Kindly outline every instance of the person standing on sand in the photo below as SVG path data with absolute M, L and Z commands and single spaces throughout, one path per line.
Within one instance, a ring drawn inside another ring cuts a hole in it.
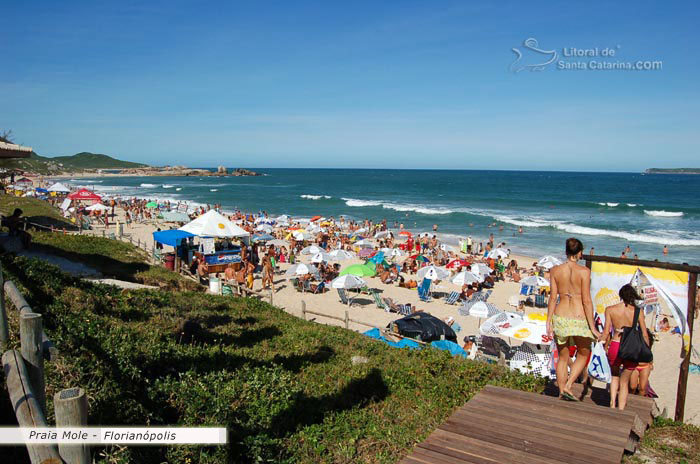
M 666 256 L 668 255 L 668 246 L 666 245 L 664 245 L 663 250 L 663 255 Z
M 565 242 L 567 261 L 551 269 L 551 293 L 549 299 L 547 321 L 547 333 L 555 338 L 558 351 L 558 362 L 556 368 L 557 382 L 562 400 L 579 401 L 570 389 L 588 363 L 592 341 L 600 336 L 595 327 L 590 290 L 590 269 L 577 263 L 581 259 L 583 252 L 583 244 L 577 238 L 570 238 Z M 577 349 L 576 359 L 568 373 L 570 350 L 574 344 Z
M 607 347 L 607 352 L 612 374 L 612 379 L 610 389 L 610 407 L 615 408 L 616 398 L 619 384 L 619 399 L 616 406 L 623 411 L 626 405 L 632 373 L 637 369 L 638 363 L 619 359 L 618 353 L 624 327 L 633 327 L 637 322 L 633 321 L 637 301 L 642 299 L 631 284 L 626 284 L 618 290 L 621 302 L 606 308 L 605 313 L 605 325 L 603 332 Z M 650 347 L 650 342 L 645 323 L 644 312 L 640 311 L 638 320 L 645 343 Z

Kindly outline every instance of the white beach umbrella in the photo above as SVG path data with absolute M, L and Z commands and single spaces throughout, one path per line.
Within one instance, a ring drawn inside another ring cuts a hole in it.
M 540 258 L 537 263 L 538 266 L 546 269 L 550 269 L 558 265 L 562 264 L 562 260 L 551 255 L 547 255 Z
M 506 249 L 500 248 L 496 248 L 489 252 L 487 256 L 488 258 L 497 259 L 499 258 L 504 259 L 508 257 L 510 252 Z
M 529 320 L 521 320 L 521 321 L 508 325 L 499 330 L 499 335 L 519 340 L 525 342 L 535 344 L 548 344 L 552 341 L 546 332 L 546 324 L 543 324 Z
M 292 235 L 296 241 L 303 241 L 310 240 L 314 237 L 313 236 L 307 232 L 296 230 Z
M 314 255 L 321 252 L 325 252 L 326 251 L 322 248 L 316 245 L 311 245 L 306 247 L 301 250 L 301 254 L 306 255 Z
M 376 239 L 382 239 L 390 237 L 394 237 L 393 236 L 392 232 L 388 230 L 383 230 L 385 231 L 380 231 L 375 234 L 374 237 Z
M 490 274 L 492 271 L 488 266 L 482 263 L 472 263 L 471 266 L 471 272 L 472 272 L 481 276 L 485 276 Z
M 201 237 L 246 237 L 250 235 L 247 231 L 236 225 L 218 212 L 214 210 L 210 210 L 179 229 Z
M 450 277 L 450 272 L 443 268 L 437 267 L 432 265 L 419 269 L 415 277 L 419 280 L 426 278 L 430 280 L 444 280 Z
M 542 276 L 532 275 L 534 276 L 529 276 L 521 280 L 520 284 L 522 285 L 542 287 L 550 287 L 550 282 Z
M 470 316 L 479 318 L 483 318 L 492 317 L 502 312 L 495 305 L 481 301 L 479 301 L 472 304 L 468 309 Z
M 71 192 L 69 188 L 63 184 L 59 182 L 54 184 L 47 189 L 50 192 L 54 192 L 67 193 Z
M 483 281 L 483 278 L 469 271 L 462 271 L 454 276 L 451 280 L 452 283 L 458 285 L 470 284 Z
M 106 211 L 110 209 L 106 206 L 100 203 L 96 203 L 91 206 L 86 208 L 86 210 L 91 211 Z
M 289 216 L 287 215 L 281 215 L 274 219 L 278 222 L 288 222 L 289 220 Z
M 499 335 L 501 331 L 513 325 L 522 323 L 523 318 L 519 313 L 511 312 L 500 312 L 490 317 L 480 326 L 479 331 L 481 335 L 490 336 Z
M 270 225 L 261 223 L 254 229 L 257 231 L 261 231 L 269 234 L 270 233 L 274 230 L 273 229 Z
M 292 278 L 308 274 L 312 274 L 314 277 L 318 277 L 319 273 L 316 267 L 310 264 L 300 263 L 293 265 L 284 273 L 287 278 Z
M 366 281 L 358 276 L 347 274 L 342 276 L 338 277 L 331 282 L 331 288 L 342 289 L 348 289 L 361 288 L 366 286 Z
M 312 256 L 311 261 L 313 263 L 319 263 L 326 262 L 330 260 L 331 260 L 331 256 L 327 253 L 326 253 L 322 251 L 317 253 Z
M 274 240 L 267 241 L 267 246 L 272 245 L 278 247 L 283 247 L 281 246 L 289 247 L 289 243 L 287 241 L 278 239 L 274 239 Z
M 339 260 L 337 261 L 351 259 L 355 257 L 355 255 L 345 250 L 339 249 L 337 249 L 332 251 L 328 254 L 335 260 Z

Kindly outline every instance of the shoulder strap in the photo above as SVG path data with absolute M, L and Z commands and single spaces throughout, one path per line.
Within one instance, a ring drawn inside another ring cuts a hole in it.
M 638 330 L 636 329 L 640 328 L 639 319 L 640 311 L 640 307 L 635 305 L 635 309 L 633 323 L 632 328 L 633 326 L 633 330 Z

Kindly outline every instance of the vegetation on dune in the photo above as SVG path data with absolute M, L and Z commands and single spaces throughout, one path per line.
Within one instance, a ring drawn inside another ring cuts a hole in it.
M 451 357 L 447 352 L 431 349 L 416 351 L 395 349 L 351 331 L 303 321 L 261 301 L 208 295 L 197 292 L 127 291 L 77 280 L 38 260 L 5 256 L 2 263 L 7 277 L 18 284 L 32 306 L 44 314 L 45 330 L 64 355 L 60 361 L 47 364 L 48 399 L 58 389 L 78 385 L 86 388 L 90 397 L 90 424 L 133 424 L 226 425 L 230 444 L 220 447 L 113 447 L 97 449 L 97 462 L 168 463 L 272 462 L 395 462 L 457 408 L 488 383 L 531 391 L 541 390 L 543 380 L 507 371 L 499 367 Z M 368 362 L 354 365 L 351 360 L 356 355 L 367 357 Z M 13 336 L 17 333 L 16 311 L 11 318 Z
M 77 227 L 61 215 L 58 209 L 53 207 L 45 201 L 29 197 L 17 197 L 10 195 L 0 195 L 0 211 L 3 215 L 8 216 L 12 214 L 15 208 L 19 208 L 23 210 L 23 216 L 28 218 L 29 222 L 49 227 L 52 225 L 57 228 L 61 229 L 65 227 L 68 230 L 77 230 Z
M 700 464 L 700 427 L 658 418 L 647 432 L 642 440 L 638 452 L 634 455 L 627 457 L 623 462 L 639 464 L 669 462 L 684 464 Z

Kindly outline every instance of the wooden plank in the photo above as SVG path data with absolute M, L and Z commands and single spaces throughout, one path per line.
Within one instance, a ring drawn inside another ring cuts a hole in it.
M 414 452 L 413 451 L 412 456 L 421 460 L 421 462 L 429 463 L 434 464 L 454 464 L 454 459 L 447 455 L 430 450 L 419 447 L 415 447 Z M 469 460 L 465 460 L 464 462 L 472 464 L 479 464 L 481 463 Z
M 553 442 L 543 443 L 532 440 L 527 440 L 520 436 L 516 436 L 509 432 L 489 427 L 483 422 L 477 427 L 467 428 L 448 419 L 445 423 L 441 425 L 440 429 L 482 440 L 485 446 L 496 444 L 506 446 L 510 448 L 539 456 L 547 457 L 559 460 L 572 464 L 589 464 L 593 459 L 586 455 L 581 455 L 575 445 L 576 441 L 572 440 L 562 443 Z M 594 462 L 606 462 L 618 464 L 622 456 L 622 448 L 620 448 L 619 456 L 615 459 L 605 455 L 596 455 Z
M 695 307 L 697 287 L 697 272 L 689 274 L 688 290 L 687 316 L 688 332 L 688 342 L 683 360 L 681 364 L 678 382 L 675 410 L 675 421 L 680 422 L 684 420 L 685 403 L 690 360 L 692 349 L 693 330 L 695 313 Z
M 529 464 L 533 462 L 539 462 L 543 464 L 559 464 L 565 462 L 546 457 L 538 456 L 528 453 L 516 450 L 500 444 L 489 444 L 486 447 L 483 441 L 468 437 L 444 430 L 437 429 L 425 442 L 440 444 L 455 458 L 459 458 L 462 453 L 493 459 L 500 463 L 507 464 Z
M 700 273 L 700 266 L 691 266 L 686 263 L 680 264 L 664 262 L 643 260 L 637 260 L 629 258 L 623 258 L 599 255 L 583 255 L 582 259 L 586 261 L 595 261 L 629 265 L 635 267 L 647 267 L 663 269 L 676 270 L 691 273 Z
M 567 421 L 545 420 L 539 417 L 533 418 L 523 414 L 516 417 L 511 415 L 490 413 L 484 410 L 472 408 L 456 411 L 451 418 L 468 424 L 471 419 L 473 425 L 479 424 L 479 418 L 488 416 L 491 422 L 500 423 L 505 429 L 516 427 L 521 430 L 546 434 L 554 439 L 558 438 L 565 440 L 574 435 L 583 440 L 588 441 L 601 448 L 617 449 L 625 444 L 626 436 L 618 436 L 598 431 L 589 427 L 584 428 L 577 424 L 572 424 Z

